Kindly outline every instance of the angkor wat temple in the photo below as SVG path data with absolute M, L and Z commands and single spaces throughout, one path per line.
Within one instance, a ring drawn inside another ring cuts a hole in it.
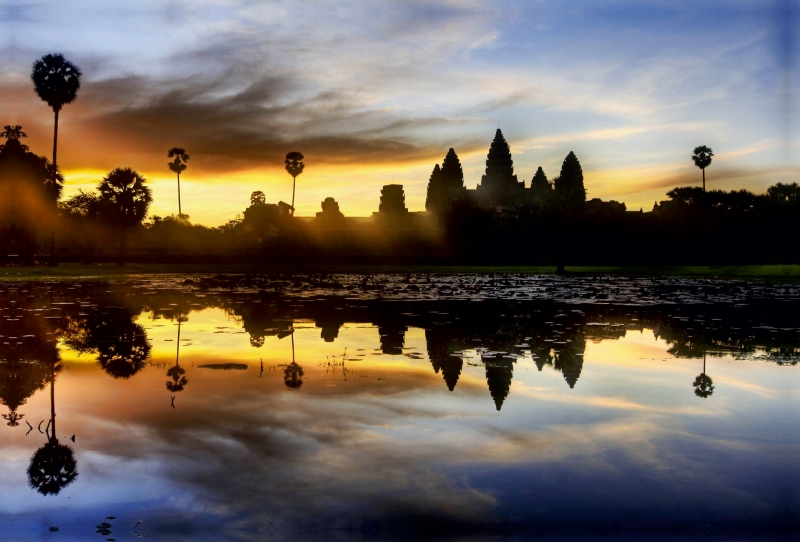
M 586 202 L 586 194 L 581 166 L 574 153 L 570 152 L 565 159 L 559 176 L 549 182 L 542 168 L 538 168 L 527 188 L 524 181 L 519 181 L 514 171 L 510 148 L 499 128 L 488 151 L 485 172 L 475 190 L 466 188 L 461 164 L 454 149 L 450 148 L 440 168 L 438 164 L 434 167 L 428 184 L 426 210 L 437 215 L 448 215 L 462 206 L 476 205 L 485 209 L 494 209 L 501 212 L 527 205 L 544 206 L 556 202 L 573 206 Z

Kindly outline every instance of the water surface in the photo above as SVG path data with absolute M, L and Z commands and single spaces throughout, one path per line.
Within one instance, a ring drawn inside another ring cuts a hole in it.
M 206 277 L 99 284 L 8 284 L 0 287 L 0 401 L 5 425 L 0 426 L 0 527 L 6 540 L 132 540 L 142 535 L 158 540 L 344 540 L 432 538 L 498 540 L 567 533 L 584 536 L 633 533 L 778 535 L 798 526 L 798 431 L 800 318 L 797 288 L 729 282 L 640 279 L 464 276 Z

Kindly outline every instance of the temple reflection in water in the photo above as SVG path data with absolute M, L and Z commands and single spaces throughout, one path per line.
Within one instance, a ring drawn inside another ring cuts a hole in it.
M 226 529 L 244 519 L 261 529 L 276 519 L 260 505 L 265 502 L 295 519 L 310 505 L 320 525 L 345 517 L 359 529 L 379 533 L 404 528 L 409 503 L 395 500 L 398 492 L 429 500 L 431 479 L 449 496 L 442 505 L 423 500 L 434 514 L 462 526 L 474 524 L 475 510 L 502 517 L 526 532 L 554 511 L 518 508 L 534 490 L 537 498 L 575 502 L 574 487 L 593 487 L 582 517 L 627 523 L 631 488 L 621 486 L 597 460 L 600 456 L 650 489 L 638 506 L 649 513 L 685 493 L 685 484 L 670 489 L 640 478 L 654 468 L 638 447 L 667 456 L 676 480 L 691 481 L 709 471 L 726 480 L 716 495 L 740 515 L 754 496 L 771 503 L 770 493 L 752 489 L 755 479 L 779 462 L 766 447 L 760 457 L 744 451 L 788 434 L 776 413 L 794 404 L 779 388 L 794 376 L 800 342 L 797 300 L 753 295 L 734 303 L 719 302 L 706 285 L 665 287 L 664 302 L 607 302 L 596 287 L 580 283 L 572 289 L 595 299 L 571 302 L 558 284 L 540 287 L 553 299 L 516 299 L 523 296 L 411 299 L 391 295 L 392 284 L 362 295 L 294 290 L 139 281 L 126 283 L 10 284 L 0 287 L 0 400 L 8 455 L 3 459 L 12 494 L 33 513 L 65 506 L 62 501 L 110 485 L 117 504 L 152 518 L 169 531 L 171 523 L 152 509 L 122 505 L 137 476 L 156 480 L 136 497 L 173 511 L 173 491 L 204 507 L 211 501 L 225 503 L 213 520 Z M 683 515 L 696 519 L 715 514 L 698 495 Z M 725 460 L 709 463 L 711 456 L 739 462 L 744 453 L 752 469 L 724 471 Z M 574 516 L 557 510 L 550 528 L 558 531 L 574 524 Z M 503 469 L 519 463 L 515 477 L 531 480 L 523 488 L 504 481 Z M 487 279 L 481 289 L 514 288 L 514 281 Z M 451 471 L 455 480 L 470 478 L 473 490 L 436 477 Z M 556 483 L 553 472 L 585 480 L 574 485 Z M 488 498 L 500 489 L 514 493 L 516 501 Z M 695 296 L 697 303 L 671 302 L 670 295 Z M 407 471 L 426 481 L 410 491 Z M 347 514 L 327 509 L 331 500 L 340 500 Z M 463 517 L 448 507 L 453 500 L 464 503 Z M 613 284 L 608 294 L 636 296 Z M 749 431 L 755 440 L 728 441 Z M 319 492 L 310 504 L 303 487 Z M 161 485 L 171 488 L 163 496 L 151 496 Z M 762 398 L 742 402 L 743 392 Z M 159 475 L 143 468 L 151 461 Z M 496 473 L 484 480 L 481 468 Z

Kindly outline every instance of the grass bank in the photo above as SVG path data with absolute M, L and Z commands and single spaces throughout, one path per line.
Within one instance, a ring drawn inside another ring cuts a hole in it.
M 27 267 L 8 266 L 0 267 L 0 281 L 97 280 L 135 278 L 163 275 L 210 274 L 285 273 L 289 272 L 306 273 L 498 273 L 555 274 L 556 266 L 460 266 L 422 265 L 418 266 L 402 265 L 291 265 L 220 264 L 131 264 L 121 267 L 114 264 L 92 264 L 64 263 L 54 267 L 42 265 Z M 635 266 L 568 266 L 567 273 L 577 275 L 583 274 L 646 275 L 701 278 L 721 278 L 776 282 L 800 282 L 800 265 L 743 265 L 739 266 L 665 266 L 661 267 Z

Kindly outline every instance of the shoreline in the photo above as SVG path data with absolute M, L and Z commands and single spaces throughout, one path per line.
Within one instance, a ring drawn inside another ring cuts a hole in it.
M 536 266 L 514 265 L 509 266 L 431 265 L 357 265 L 343 264 L 327 265 L 305 264 L 147 264 L 131 263 L 121 267 L 111 263 L 94 264 L 62 263 L 55 267 L 45 265 L 25 266 L 0 266 L 0 282 L 39 281 L 74 279 L 85 281 L 132 278 L 145 278 L 149 276 L 192 275 L 299 274 L 510 274 L 556 275 L 556 266 Z M 566 276 L 592 275 L 643 276 L 706 279 L 722 279 L 795 283 L 800 282 L 800 264 L 780 265 L 687 266 L 566 266 Z

